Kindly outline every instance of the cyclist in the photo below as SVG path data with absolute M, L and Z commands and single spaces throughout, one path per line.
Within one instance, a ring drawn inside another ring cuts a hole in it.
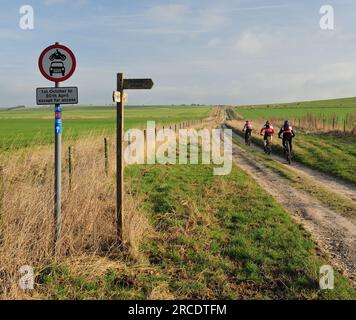
M 292 152 L 292 141 L 296 134 L 296 133 L 292 126 L 290 125 L 288 120 L 285 120 L 283 125 L 280 130 L 278 136 L 281 140 L 282 138 L 282 144 L 285 151 L 286 145 L 286 141 L 289 140 L 290 144 L 290 152 Z
M 271 140 L 270 140 L 272 144 L 273 136 L 274 133 L 275 135 L 275 131 L 270 121 L 267 121 L 266 123 L 260 131 L 260 135 L 264 136 L 264 149 L 266 152 L 267 140 L 270 137 Z
M 248 144 L 250 136 L 251 136 L 253 128 L 251 123 L 248 121 L 247 120 L 243 128 L 242 132 L 245 132 L 245 141 L 246 145 Z

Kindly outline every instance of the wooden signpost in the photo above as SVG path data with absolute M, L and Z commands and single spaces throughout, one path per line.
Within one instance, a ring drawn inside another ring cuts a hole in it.
M 117 169 L 117 226 L 119 243 L 123 241 L 123 227 L 124 223 L 123 218 L 123 191 L 123 144 L 124 119 L 124 115 L 125 95 L 124 90 L 133 90 L 152 89 L 154 84 L 152 79 L 124 79 L 124 73 L 117 73 L 117 91 L 113 93 L 113 99 L 117 104 L 117 157 L 116 161 Z

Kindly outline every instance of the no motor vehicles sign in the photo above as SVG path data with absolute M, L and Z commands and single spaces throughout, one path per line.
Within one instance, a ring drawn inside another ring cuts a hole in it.
M 37 105 L 63 104 L 78 104 L 78 87 L 60 87 L 58 88 L 36 88 L 36 95 Z
M 42 52 L 39 58 L 38 65 L 41 72 L 44 77 L 49 80 L 55 82 L 61 82 L 66 80 L 70 78 L 73 74 L 76 68 L 76 59 L 73 53 L 70 49 L 65 46 L 59 44 L 55 44 L 48 47 Z

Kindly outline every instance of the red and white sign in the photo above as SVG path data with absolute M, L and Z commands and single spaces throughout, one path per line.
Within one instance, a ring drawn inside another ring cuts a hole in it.
M 55 44 L 48 47 L 42 52 L 39 58 L 38 64 L 41 72 L 44 77 L 50 81 L 57 82 L 62 82 L 70 78 L 73 74 L 76 68 L 76 59 L 73 53 L 70 49 L 65 46 L 59 44 Z

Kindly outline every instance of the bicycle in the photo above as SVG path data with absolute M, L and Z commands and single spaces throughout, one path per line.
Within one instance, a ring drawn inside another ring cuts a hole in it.
M 264 152 L 268 155 L 271 155 L 272 145 L 272 136 L 267 136 L 266 140 L 266 144 L 264 148 Z
M 290 163 L 291 165 L 292 160 L 291 143 L 292 142 L 288 139 L 285 140 L 284 149 L 284 154 L 286 159 L 289 165 Z
M 246 130 L 245 135 L 245 144 L 248 146 L 252 145 L 251 144 L 251 140 L 252 130 Z

